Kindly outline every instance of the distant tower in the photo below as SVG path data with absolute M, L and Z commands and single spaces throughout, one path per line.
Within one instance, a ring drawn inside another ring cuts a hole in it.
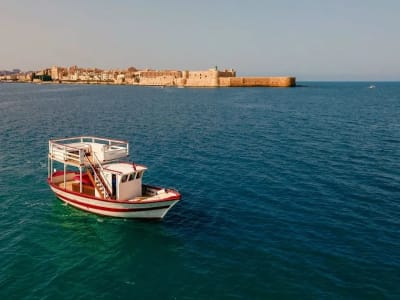
M 216 65 L 214 69 L 210 69 L 209 71 L 210 71 L 212 77 L 212 81 L 211 85 L 215 87 L 218 87 L 219 85 L 219 72 L 217 67 Z

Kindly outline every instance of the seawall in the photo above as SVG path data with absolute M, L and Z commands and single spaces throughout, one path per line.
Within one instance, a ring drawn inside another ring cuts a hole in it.
M 223 77 L 219 79 L 219 86 L 222 87 L 292 87 L 296 86 L 296 77 Z

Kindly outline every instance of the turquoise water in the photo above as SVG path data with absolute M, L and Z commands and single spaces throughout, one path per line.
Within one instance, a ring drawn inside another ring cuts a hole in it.
M 292 89 L 249 88 L 213 89 L 182 89 L 118 86 L 0 84 L 0 299 L 328 299 L 400 299 L 400 83 L 375 83 L 377 89 L 368 89 L 369 83 L 325 83 L 311 82 Z M 57 200 L 46 184 L 48 139 L 74 135 L 92 135 L 129 140 L 132 160 L 150 167 L 144 179 L 146 183 L 177 188 L 184 197 L 161 222 L 154 222 L 105 218 L 79 211 Z

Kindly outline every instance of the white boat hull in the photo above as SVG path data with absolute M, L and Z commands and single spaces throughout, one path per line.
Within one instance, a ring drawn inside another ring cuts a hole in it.
M 180 199 L 167 199 L 160 201 L 149 201 L 141 203 L 135 202 L 129 203 L 129 201 L 119 201 L 99 199 L 64 190 L 54 185 L 49 185 L 58 198 L 64 202 L 81 210 L 96 214 L 106 216 L 122 218 L 139 218 L 158 219 L 162 219 L 166 214 Z

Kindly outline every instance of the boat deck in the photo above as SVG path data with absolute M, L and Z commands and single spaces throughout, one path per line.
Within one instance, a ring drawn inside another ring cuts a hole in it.
M 70 180 L 65 182 L 61 182 L 57 184 L 56 184 L 59 188 L 78 193 L 80 193 L 80 183 L 75 180 Z M 82 187 L 82 194 L 90 196 L 95 197 L 95 189 L 92 185 L 83 184 Z M 152 200 L 150 198 L 154 199 L 155 195 L 149 194 L 148 194 L 137 197 L 127 200 L 130 202 L 144 202 L 148 200 Z M 167 197 L 167 193 L 163 194 L 155 196 L 159 199 L 161 199 Z M 111 200 L 113 199 L 108 199 Z
M 78 192 L 79 194 L 80 190 L 80 183 L 75 181 L 76 180 L 71 180 L 69 181 L 63 182 L 59 183 L 58 186 L 63 189 L 66 189 L 67 191 Z M 82 193 L 86 195 L 93 196 L 95 196 L 95 189 L 93 186 L 85 184 L 83 184 L 82 187 Z

